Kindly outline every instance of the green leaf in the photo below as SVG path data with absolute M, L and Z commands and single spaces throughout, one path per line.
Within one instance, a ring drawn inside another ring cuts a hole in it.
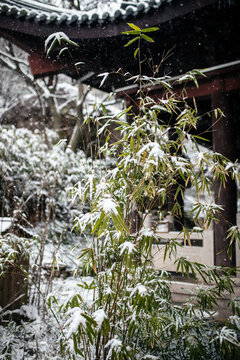
M 199 136 L 197 135 L 193 135 L 194 138 L 207 142 L 211 141 L 210 140 Z
M 130 150 L 133 151 L 135 142 L 134 143 L 134 139 L 135 138 L 131 137 L 130 144 Z
M 127 108 L 128 109 L 123 110 L 116 115 L 117 120 L 118 119 L 129 112 L 132 108 L 132 105 Z M 124 124 L 127 124 L 125 121 Z M 116 120 L 115 122 L 117 122 Z
M 75 353 L 78 353 L 78 350 L 77 339 L 76 335 L 73 335 L 73 341 L 74 349 Z
M 64 41 L 74 46 L 78 47 L 80 46 L 76 43 L 68 39 L 61 39 Z M 59 43 L 60 45 L 60 42 Z
M 122 34 L 129 35 L 140 35 L 141 32 L 133 30 L 132 32 L 131 30 L 129 31 L 122 32 Z
M 132 23 L 127 23 L 130 27 L 134 29 L 134 30 L 141 31 L 141 29 L 139 27 Z
M 130 45 L 139 39 L 139 36 L 136 37 L 132 39 L 126 44 L 123 46 L 126 47 Z
M 105 222 L 105 218 L 108 216 L 103 212 L 102 212 L 98 220 L 96 221 L 91 233 L 93 234 L 95 231 L 99 229 L 100 225 L 104 222 Z
M 79 255 L 78 259 L 80 259 L 86 255 L 89 254 L 90 250 L 91 252 L 91 248 L 87 248 L 80 250 L 81 254 Z
M 129 230 L 124 221 L 120 213 L 119 214 L 119 211 L 117 215 L 113 214 L 112 215 L 112 220 L 114 224 L 114 225 L 118 231 L 119 230 L 122 234 L 122 235 L 126 235 L 126 233 L 129 233 Z
M 90 323 L 94 326 L 98 326 L 97 325 L 96 321 L 85 313 L 80 314 Z
M 148 36 L 144 34 L 141 34 L 142 38 L 149 42 L 154 42 L 154 40 Z
M 150 28 L 146 28 L 141 30 L 142 32 L 143 33 L 154 32 L 160 29 L 157 27 L 152 27 Z
M 125 122 L 126 121 L 114 120 L 115 123 L 121 125 L 125 127 L 129 127 L 129 123 Z
M 136 58 L 138 53 L 139 53 L 139 46 L 134 52 L 134 58 Z

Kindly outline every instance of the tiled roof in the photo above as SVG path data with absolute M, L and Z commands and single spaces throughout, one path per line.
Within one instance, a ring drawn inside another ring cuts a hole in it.
M 2 0 L 0 4 L 0 15 L 4 15 L 13 18 L 17 18 L 26 21 L 33 21 L 41 25 L 45 26 L 49 24 L 76 26 L 82 26 L 87 25 L 89 26 L 102 25 L 107 22 L 124 21 L 129 19 L 127 18 L 137 17 L 154 9 L 158 9 L 162 4 L 171 2 L 171 0 L 144 0 L 137 3 L 124 1 L 119 2 L 119 9 L 114 9 L 114 13 L 109 7 L 109 11 L 101 12 L 99 10 L 83 11 L 73 10 L 61 8 L 38 1 L 32 0 Z

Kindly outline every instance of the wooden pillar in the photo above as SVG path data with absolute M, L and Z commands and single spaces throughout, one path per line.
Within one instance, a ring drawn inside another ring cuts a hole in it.
M 172 209 L 177 201 L 181 210 L 182 214 L 173 214 L 172 224 L 171 222 L 170 224 L 170 231 L 181 231 L 183 227 L 184 223 L 184 200 L 180 192 L 178 194 L 176 199 L 175 196 L 179 185 L 183 185 L 181 179 L 179 178 L 177 184 L 172 185 L 169 189 L 167 196 L 167 209 L 171 214 Z
M 14 262 L 8 265 L 6 271 L 0 278 L 0 306 L 6 310 L 12 310 L 19 309 L 23 305 L 27 304 L 28 285 L 25 272 L 27 272 L 29 268 L 29 260 L 20 255 Z
M 214 193 L 215 203 L 220 205 L 225 209 L 218 216 L 219 222 L 214 225 L 214 257 L 215 265 L 223 266 L 234 267 L 236 262 L 235 255 L 235 246 L 233 246 L 233 252 L 232 259 L 229 258 L 227 252 L 227 247 L 230 242 L 226 239 L 227 231 L 229 227 L 236 224 L 237 200 L 237 195 L 236 182 L 229 178 L 228 179 L 225 187 L 220 187 L 220 182 L 218 179 L 214 184 Z M 213 93 L 211 97 L 212 103 L 212 109 L 220 108 L 224 113 L 225 117 L 218 119 L 215 118 L 214 111 L 212 120 L 213 150 L 224 155 L 231 160 L 234 160 L 235 150 L 235 133 L 233 123 L 231 120 L 231 110 L 228 104 L 228 95 L 222 90 Z

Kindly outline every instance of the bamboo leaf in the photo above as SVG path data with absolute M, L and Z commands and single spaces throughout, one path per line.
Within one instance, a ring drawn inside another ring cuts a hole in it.
M 139 39 L 139 36 L 136 37 L 132 39 L 127 43 L 123 46 L 126 47 L 127 47 Z
M 140 28 L 134 24 L 132 23 L 127 23 L 129 26 L 135 30 L 140 32 L 141 30 L 141 28 Z
M 75 63 L 75 66 L 77 66 L 85 64 L 84 62 L 79 62 Z
M 139 53 L 139 46 L 134 52 L 134 58 L 136 58 L 138 53 Z
M 128 234 L 129 232 L 129 230 L 124 221 L 120 213 L 119 211 L 117 215 L 113 213 L 112 215 L 112 219 L 114 224 L 118 231 L 119 230 L 122 234 L 123 235 Z
M 131 31 L 132 30 L 128 31 L 122 32 L 122 34 L 129 35 L 140 35 L 141 32 L 139 31 L 133 30 Z
M 67 50 L 69 49 L 66 47 L 64 47 L 64 48 L 60 50 L 59 55 L 59 56 L 63 54 L 62 53 L 66 51 Z M 76 65 L 76 64 L 75 63 L 75 65 Z
M 141 37 L 147 41 L 150 42 L 154 42 L 154 40 L 150 37 L 144 34 L 141 34 Z
M 144 33 L 153 32 L 160 30 L 159 29 L 158 27 L 152 27 L 150 28 L 146 28 L 141 30 L 143 34 Z
M 56 37 L 52 42 L 50 46 L 47 51 L 46 56 L 48 56 L 54 47 L 57 41 Z

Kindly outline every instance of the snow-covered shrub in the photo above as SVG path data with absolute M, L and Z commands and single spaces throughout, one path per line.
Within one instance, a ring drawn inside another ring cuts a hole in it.
M 3 276 L 6 271 L 7 270 L 9 265 L 13 265 L 16 260 L 21 261 L 21 260 L 26 261 L 29 259 L 30 255 L 31 248 L 34 244 L 34 240 L 31 239 L 21 238 L 13 234 L 9 234 L 2 236 L 0 234 L 0 276 Z
M 18 313 L 21 315 L 26 314 L 28 318 L 28 322 L 21 321 L 21 324 L 18 324 L 14 321 L 1 321 L 0 328 L 0 335 L 1 339 L 0 344 L 0 360 L 8 360 L 10 359 L 19 360 L 23 359 L 28 360 L 38 359 L 39 360 L 46 360 L 69 359 L 67 358 L 62 358 L 57 346 L 58 329 L 53 322 L 44 322 L 38 314 L 37 315 L 36 308 L 29 306 L 22 306 Z M 30 317 L 32 321 L 29 321 Z
M 43 135 L 38 131 L 32 132 L 26 129 L 18 129 L 14 127 L 6 127 L 0 126 L 0 133 L 1 138 L 0 147 L 0 152 L 1 156 L 0 165 L 0 171 L 1 183 L 0 187 L 1 201 L 1 213 L 5 216 L 11 216 L 21 220 L 23 225 L 26 226 L 46 219 L 48 215 L 52 218 L 59 220 L 66 224 L 71 228 L 71 219 L 75 216 L 74 212 L 76 208 L 69 197 L 69 192 L 77 181 L 86 179 L 88 175 L 94 173 L 96 177 L 100 172 L 100 163 L 95 162 L 95 169 L 92 168 L 92 160 L 87 159 L 82 151 L 78 151 L 75 155 L 69 148 L 65 148 L 65 142 L 55 145 L 56 133 L 51 130 L 47 130 L 48 143 L 46 143 Z M 47 214 L 50 210 L 51 214 Z
M 59 265 L 67 267 L 69 271 L 79 271 L 79 264 L 70 248 L 75 245 L 82 247 L 86 242 L 86 233 L 83 238 L 72 231 L 73 221 L 77 214 L 87 211 L 89 204 L 85 203 L 85 208 L 80 204 L 76 204 L 70 196 L 70 191 L 77 194 L 82 184 L 90 177 L 98 177 L 104 170 L 106 164 L 102 165 L 101 161 L 86 158 L 82 150 L 75 153 L 67 147 L 65 140 L 56 145 L 57 135 L 54 131 L 47 129 L 45 135 L 38 131 L 32 132 L 26 129 L 20 128 L 0 126 L 0 208 L 2 216 L 11 218 L 12 224 L 9 235 L 1 238 L 1 260 L 1 272 L 4 264 L 5 270 L 10 261 L 13 265 L 15 260 L 26 256 L 30 262 L 29 270 L 27 275 L 31 284 L 30 288 L 30 300 L 39 307 L 51 287 L 52 276 L 48 279 L 48 286 L 42 279 L 43 268 L 53 272 Z M 73 190 L 76 182 L 80 183 Z

